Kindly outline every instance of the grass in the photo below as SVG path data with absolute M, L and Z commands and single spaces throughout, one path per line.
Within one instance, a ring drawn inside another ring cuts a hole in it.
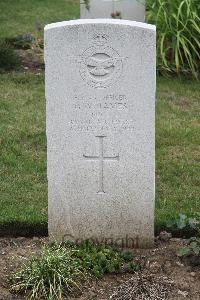
M 198 150 L 199 150 L 200 135 L 199 124 L 199 110 L 200 88 L 199 82 L 195 81 L 183 81 L 176 79 L 171 80 L 167 79 L 158 79 L 158 96 L 156 126 L 156 145 L 157 163 L 156 168 L 157 172 L 156 183 L 156 223 L 157 227 L 162 226 L 166 220 L 171 218 L 182 212 L 191 215 L 195 212 L 200 210 L 200 203 L 199 199 L 200 187 L 200 181 L 198 164 L 200 159 Z
M 0 24 L 0 38 L 11 37 L 21 34 L 29 32 L 37 36 L 40 35 L 38 28 L 40 27 L 42 31 L 45 24 L 66 20 L 72 19 L 79 18 L 79 0 L 5 0 L 0 0 L 0 13 L 1 17 Z
M 0 76 L 0 117 L 1 121 L 0 126 L 0 171 L 1 175 L 0 180 L 0 223 L 3 224 L 15 222 L 31 224 L 47 223 L 47 190 L 46 167 L 46 151 L 45 128 L 45 112 L 44 89 L 44 77 L 36 75 L 10 74 L 5 74 Z
M 47 225 L 47 194 L 46 161 L 45 114 L 44 81 L 44 75 L 16 73 L 1 74 L 0 81 L 0 155 L 0 224 L 6 226 L 10 224 L 21 224 L 32 225 L 37 228 L 42 224 Z M 165 226 L 166 220 L 173 218 L 181 212 L 191 215 L 195 212 L 200 210 L 199 196 L 200 186 L 198 169 L 197 165 L 199 161 L 198 154 L 199 136 L 198 115 L 200 92 L 200 86 L 198 82 L 192 81 L 182 81 L 178 79 L 171 80 L 158 77 L 157 102 L 156 140 L 156 229 Z
M 63 299 L 63 297 L 67 296 L 69 292 L 74 291 L 81 290 L 81 287 L 87 275 L 77 256 L 78 250 L 74 247 L 65 247 L 59 244 L 51 247 L 45 245 L 42 250 L 40 256 L 36 255 L 31 258 L 30 260 L 26 261 L 20 271 L 14 273 L 10 280 L 11 282 L 11 287 L 12 291 L 16 293 L 20 293 L 24 292 L 29 299 Z
M 46 161 L 45 114 L 44 83 L 44 75 L 15 73 L 0 74 L 0 190 L 0 234 L 4 230 L 24 234 L 28 232 L 34 234 L 47 232 L 47 194 Z M 197 166 L 199 161 L 198 156 L 199 135 L 198 110 L 200 95 L 200 86 L 198 81 L 183 81 L 179 79 L 170 79 L 158 78 L 157 97 L 156 146 L 156 229 L 164 227 L 166 220 L 176 217 L 180 213 L 186 213 L 190 215 L 200 210 L 199 196 L 200 188 L 199 175 Z M 29 32 L 36 36 L 40 36 L 41 32 L 37 29 L 48 23 L 75 18 L 79 17 L 79 0 L 0 0 L 0 38 L 10 37 Z

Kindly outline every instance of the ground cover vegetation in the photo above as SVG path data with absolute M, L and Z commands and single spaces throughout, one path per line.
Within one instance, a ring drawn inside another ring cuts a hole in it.
M 78 245 L 68 242 L 61 244 L 55 243 L 51 245 L 45 245 L 41 251 L 41 253 L 34 256 L 24 263 L 21 269 L 10 276 L 11 290 L 16 293 L 24 293 L 31 299 L 63 299 L 63 297 L 67 297 L 69 293 L 81 292 L 85 282 L 89 282 L 93 277 L 100 278 L 105 274 L 117 272 L 121 271 L 124 264 L 131 261 L 128 266 L 132 266 L 127 268 L 128 272 L 133 272 L 139 269 L 139 265 L 133 261 L 133 252 L 121 252 L 108 245 L 101 244 L 97 245 L 90 241 L 85 241 Z
M 9 288 L 9 295 L 15 294 L 16 299 L 20 299 L 24 297 L 28 299 L 75 299 L 109 299 L 140 299 L 165 299 L 176 299 L 177 295 L 190 296 L 190 299 L 197 299 L 200 291 L 198 282 L 200 261 L 200 241 L 198 237 L 194 237 L 187 240 L 183 239 L 171 238 L 170 234 L 162 231 L 156 239 L 155 247 L 152 249 L 138 249 L 126 251 L 109 245 L 101 244 L 95 244 L 91 241 L 85 241 L 78 245 L 68 241 L 61 244 L 56 243 L 50 244 L 45 240 L 20 238 L 20 242 L 17 239 L 7 240 L 9 251 L 6 242 L 2 249 L 6 254 L 6 258 L 10 261 L 12 256 L 11 270 L 8 275 L 7 279 L 3 278 L 3 286 Z M 21 250 L 24 249 L 23 255 L 17 258 L 13 256 L 15 252 Z M 189 289 L 188 283 L 191 285 Z

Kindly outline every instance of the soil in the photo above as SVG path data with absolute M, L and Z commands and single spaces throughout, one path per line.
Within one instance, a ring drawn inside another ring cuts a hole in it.
M 89 286 L 85 287 L 81 295 L 77 296 L 71 296 L 67 299 L 76 300 L 90 300 L 95 299 L 99 300 L 114 299 L 143 299 L 147 300 L 166 299 L 172 300 L 173 299 L 189 299 L 196 300 L 200 299 L 200 267 L 191 265 L 191 261 L 181 261 L 177 254 L 177 250 L 184 246 L 184 240 L 175 238 L 171 238 L 167 241 L 157 240 L 153 249 L 147 249 L 143 250 L 139 249 L 134 250 L 136 255 L 136 260 L 141 264 L 141 269 L 139 272 L 132 274 L 125 272 L 118 274 L 112 274 L 104 276 L 101 280 L 94 280 Z M 18 299 L 30 299 L 26 296 L 20 295 L 13 295 L 9 290 L 7 276 L 16 270 L 22 263 L 22 262 L 33 254 L 39 252 L 43 244 L 48 242 L 48 238 L 41 238 L 37 237 L 31 238 L 20 237 L 16 238 L 0 238 L 0 299 L 5 300 Z
M 43 51 L 39 48 L 35 48 L 26 50 L 20 49 L 16 50 L 17 53 L 20 59 L 21 65 L 21 67 L 24 72 L 41 73 L 44 69 L 44 64 Z

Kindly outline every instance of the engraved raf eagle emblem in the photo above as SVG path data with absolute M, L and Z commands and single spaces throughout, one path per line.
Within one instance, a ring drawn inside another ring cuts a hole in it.
M 101 76 L 109 76 L 109 74 L 111 74 L 115 66 L 117 60 L 116 58 L 112 58 L 107 55 L 103 54 L 99 54 L 99 58 L 98 56 L 92 56 L 88 58 L 87 57 L 86 63 L 90 74 L 96 77 Z
M 83 80 L 87 82 L 91 87 L 100 89 L 109 87 L 112 84 L 119 78 L 122 72 L 123 63 L 123 59 L 116 50 L 109 46 L 105 45 L 108 39 L 107 35 L 101 35 L 97 34 L 97 40 L 95 37 L 95 45 L 88 48 L 82 53 L 80 63 L 80 74 Z

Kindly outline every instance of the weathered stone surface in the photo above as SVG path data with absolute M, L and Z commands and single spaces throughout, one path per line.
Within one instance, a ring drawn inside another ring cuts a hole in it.
M 49 219 L 49 234 L 52 239 L 63 240 L 71 239 L 80 240 L 91 238 L 99 242 L 105 242 L 116 243 L 125 247 L 149 246 L 153 243 L 154 231 L 154 119 L 155 97 L 155 26 L 129 21 L 98 19 L 100 20 L 80 20 L 64 22 L 47 25 L 45 29 L 46 94 L 47 108 L 48 183 Z
M 144 22 L 145 18 L 145 0 L 89 0 L 89 9 L 88 9 L 83 0 L 80 0 L 80 12 L 81 18 L 85 19 L 94 18 L 110 18 L 113 16 L 116 18 L 120 18 L 128 20 L 132 20 L 142 22 Z

